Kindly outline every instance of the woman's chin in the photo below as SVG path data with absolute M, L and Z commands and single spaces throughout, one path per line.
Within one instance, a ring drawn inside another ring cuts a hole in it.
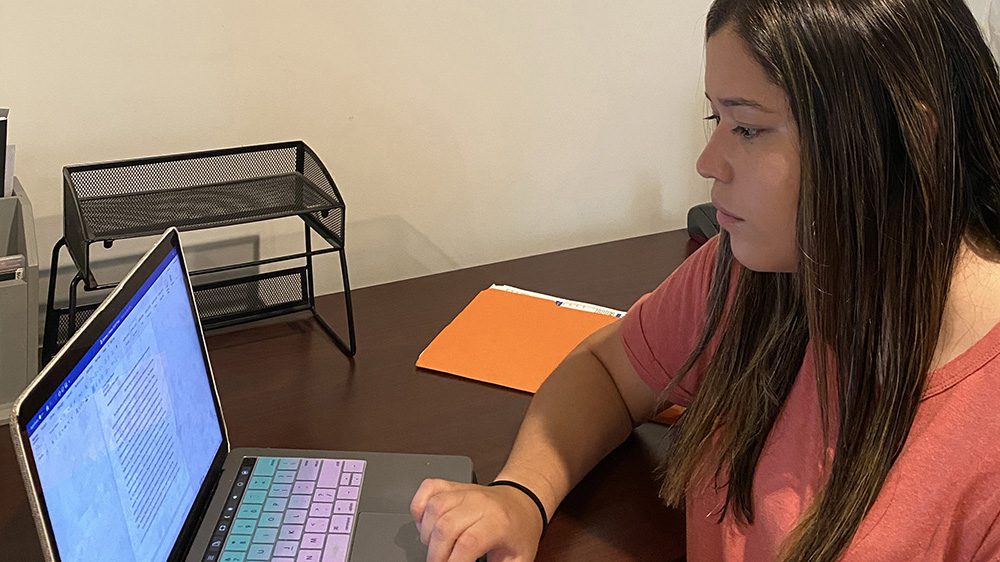
M 743 267 L 752 271 L 764 273 L 789 273 L 797 271 L 797 256 L 793 253 L 789 255 L 783 255 L 787 252 L 776 252 L 773 247 L 745 242 L 740 235 L 734 235 L 730 231 L 730 243 L 734 259 Z

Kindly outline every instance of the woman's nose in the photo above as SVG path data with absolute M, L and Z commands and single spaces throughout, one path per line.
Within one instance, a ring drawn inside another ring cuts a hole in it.
M 710 137 L 706 145 L 696 163 L 697 172 L 703 177 L 707 179 L 712 179 L 724 183 L 730 183 L 732 180 L 732 167 L 726 159 L 723 153 L 722 141 L 718 137 L 718 128 Z

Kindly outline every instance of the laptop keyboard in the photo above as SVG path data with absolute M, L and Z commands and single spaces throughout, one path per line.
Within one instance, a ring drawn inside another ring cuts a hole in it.
M 256 561 L 289 562 L 341 562 L 347 560 L 365 468 L 364 460 L 342 459 L 256 457 L 244 458 L 203 562 L 233 562 Z

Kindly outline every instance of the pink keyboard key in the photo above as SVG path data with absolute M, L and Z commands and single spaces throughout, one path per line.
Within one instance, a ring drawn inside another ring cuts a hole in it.
M 339 480 L 339 485 L 342 486 L 350 485 L 352 481 L 352 473 L 348 473 L 344 472 L 341 476 Z
M 357 500 L 359 493 L 359 488 L 354 486 L 344 486 L 337 489 L 337 499 Z
M 305 531 L 309 533 L 326 533 L 329 526 L 329 519 L 325 518 L 320 518 L 311 517 L 307 519 Z
M 277 556 L 295 556 L 298 549 L 298 541 L 282 541 L 280 540 L 276 542 L 272 555 Z
M 321 533 L 308 533 L 304 534 L 300 545 L 302 548 L 315 549 L 321 549 L 324 544 L 326 535 Z
M 329 489 L 318 489 L 315 493 L 313 497 L 313 502 L 317 502 L 330 503 L 335 500 L 335 490 Z
M 363 472 L 365 464 L 365 461 L 359 460 L 346 460 L 344 466 L 344 471 L 354 473 Z
M 355 513 L 356 509 L 356 502 L 349 500 L 339 500 L 335 502 L 334 508 L 334 512 L 338 514 L 351 514 Z M 287 515 L 286 518 L 287 521 Z
M 332 512 L 332 504 L 328 503 L 316 503 L 311 505 L 308 516 L 313 517 L 329 517 Z
M 332 534 L 327 536 L 327 541 L 323 553 L 322 562 L 346 562 L 348 554 L 349 535 Z
M 279 539 L 284 540 L 298 540 L 302 537 L 303 525 L 283 525 L 278 536 Z
M 311 495 L 294 495 L 289 499 L 287 507 L 291 509 L 306 509 L 310 506 L 311 502 Z
M 300 550 L 298 554 L 298 558 L 296 558 L 295 562 L 321 562 L 322 558 L 322 551 L 318 550 Z
M 292 494 L 306 494 L 310 495 L 314 492 L 315 482 L 307 481 L 301 481 L 295 483 L 293 487 Z
M 331 533 L 351 533 L 353 521 L 353 516 L 349 515 L 336 515 L 330 518 L 329 531 Z
M 284 523 L 289 524 L 300 525 L 304 525 L 307 515 L 307 511 L 298 509 L 289 509 L 285 511 Z
M 326 488 L 337 487 L 341 474 L 342 461 L 338 460 L 328 460 L 323 460 L 323 464 L 317 482 L 317 487 L 322 488 Z
M 360 486 L 362 482 L 362 473 L 355 473 L 352 477 L 351 485 L 354 486 Z
M 318 477 L 322 462 L 320 459 L 304 459 L 299 469 L 297 480 L 306 480 L 315 481 Z

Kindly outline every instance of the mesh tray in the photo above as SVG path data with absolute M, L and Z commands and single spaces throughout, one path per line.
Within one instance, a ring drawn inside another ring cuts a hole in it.
M 92 243 L 159 234 L 171 225 L 183 230 L 196 230 L 298 215 L 336 248 L 343 248 L 345 206 L 338 189 L 328 171 L 310 147 L 301 141 L 286 142 L 92 164 L 68 166 L 63 170 L 64 231 L 67 247 L 88 289 L 95 290 L 99 285 L 91 270 L 89 247 Z
M 144 192 L 78 200 L 86 241 L 119 239 L 160 234 L 171 225 L 181 230 L 209 228 L 297 215 L 309 212 L 328 212 L 336 208 L 337 202 L 325 194 L 312 182 L 300 174 L 292 173 L 213 185 Z

